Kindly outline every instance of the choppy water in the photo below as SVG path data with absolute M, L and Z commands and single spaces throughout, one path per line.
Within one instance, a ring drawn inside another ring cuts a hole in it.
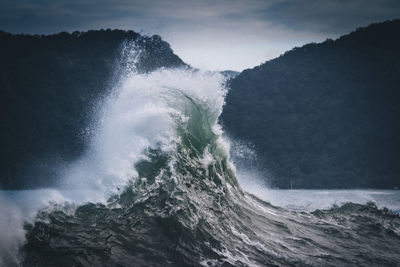
M 290 210 L 311 212 L 318 209 L 329 209 L 334 206 L 340 206 L 349 202 L 360 204 L 372 203 L 380 209 L 386 208 L 395 213 L 400 213 L 400 190 L 375 190 L 371 189 L 367 190 L 273 190 L 261 187 L 255 188 L 248 185 L 243 185 L 244 188 L 261 199 L 270 203 L 276 206 L 283 207 Z
M 247 192 L 249 192 L 260 199 L 271 204 L 271 205 L 293 211 L 310 213 L 316 210 L 328 210 L 336 206 L 341 206 L 347 203 L 351 203 L 365 205 L 375 205 L 378 209 L 382 209 L 386 208 L 395 214 L 400 212 L 400 190 L 377 190 L 373 189 L 349 190 L 302 190 L 296 189 L 290 190 L 272 189 L 259 185 L 256 187 L 251 184 L 244 184 L 245 181 L 241 182 L 238 176 L 241 187 Z M 49 189 L 39 189 L 37 190 L 0 190 L 0 194 L 4 203 L 11 204 L 23 216 L 25 221 L 31 221 L 35 218 L 37 211 L 45 207 L 50 203 L 59 204 L 70 202 L 77 204 L 104 202 L 107 200 L 102 193 L 95 190 L 71 190 Z
M 366 205 L 348 203 L 328 210 L 308 212 L 299 212 L 309 210 L 308 200 L 320 195 L 315 203 L 333 204 L 345 199 L 333 200 L 338 193 L 334 191 L 304 190 L 269 190 L 270 195 L 263 197 L 276 199 L 279 194 L 279 202 L 288 208 L 275 207 L 245 193 L 232 198 L 235 205 L 207 206 L 201 208 L 205 215 L 173 211 L 173 207 L 179 210 L 179 205 L 167 205 L 162 201 L 163 210 L 158 206 L 162 200 L 170 203 L 173 199 L 160 200 L 155 196 L 156 200 L 141 202 L 139 206 L 123 207 L 112 207 L 102 204 L 89 204 L 61 205 L 69 196 L 72 200 L 83 192 L 47 190 L 1 192 L 3 196 L 16 205 L 13 224 L 7 227 L 11 232 L 22 226 L 23 216 L 26 221 L 35 222 L 24 227 L 29 239 L 22 247 L 18 260 L 23 260 L 20 265 L 31 266 L 120 266 L 179 265 L 183 266 L 212 265 L 266 266 L 273 265 L 284 266 L 297 265 L 326 266 L 394 266 L 398 265 L 400 218 L 389 211 L 379 209 L 371 203 Z M 380 191 L 364 191 L 359 190 L 341 192 L 349 196 L 358 194 L 383 193 Z M 384 191 L 391 203 L 391 198 L 399 193 L 391 191 Z M 31 216 L 39 207 L 43 208 L 39 216 L 34 220 Z M 56 201 L 60 204 L 47 205 L 48 201 Z M 350 198 L 346 200 L 355 202 L 360 199 Z M 188 226 L 182 222 L 193 223 Z M 295 206 L 297 211 L 290 211 Z M 85 193 L 96 193 L 91 190 Z M 294 199 L 298 200 L 294 206 Z
M 281 207 L 275 206 L 242 190 L 237 178 L 235 168 L 229 159 L 229 146 L 218 123 L 225 97 L 224 78 L 218 74 L 187 70 L 161 70 L 153 73 L 125 75 L 99 111 L 89 149 L 84 157 L 71 165 L 60 179 L 60 190 L 36 191 L 20 197 L 21 192 L 7 192 L 2 198 L 0 225 L 2 229 L 0 252 L 2 265 L 41 266 L 305 266 L 355 266 L 398 265 L 400 261 L 400 217 L 388 209 L 379 209 L 373 204 L 347 204 L 313 212 L 295 211 L 285 204 Z M 283 195 L 265 199 L 278 205 Z M 24 197 L 28 204 L 17 204 Z M 37 214 L 29 211 L 41 208 Z M 312 196 L 311 203 L 320 198 Z M 304 203 L 296 203 L 307 208 Z

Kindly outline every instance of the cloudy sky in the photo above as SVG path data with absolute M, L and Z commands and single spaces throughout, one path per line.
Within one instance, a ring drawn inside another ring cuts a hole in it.
M 394 0 L 113 0 L 0 0 L 0 30 L 16 33 L 53 33 L 65 31 L 111 28 L 130 29 L 147 34 L 158 34 L 168 41 L 175 52 L 186 62 L 196 67 L 213 70 L 233 69 L 239 71 L 259 64 L 278 55 L 291 48 L 310 42 L 318 42 L 330 38 L 335 38 L 360 26 L 365 26 L 371 23 L 391 19 L 400 18 L 400 0 Z

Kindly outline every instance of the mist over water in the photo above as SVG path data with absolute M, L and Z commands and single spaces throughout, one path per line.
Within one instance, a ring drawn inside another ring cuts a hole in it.
M 13 203 L 8 201 L 2 193 L 0 192 L 0 234 L 0 266 L 5 266 L 20 263 L 20 256 L 18 251 L 20 247 L 25 241 L 25 232 L 23 229 L 23 216 L 20 209 Z

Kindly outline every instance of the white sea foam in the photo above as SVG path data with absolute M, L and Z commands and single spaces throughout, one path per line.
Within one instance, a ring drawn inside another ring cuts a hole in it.
M 129 181 L 137 176 L 134 164 L 145 157 L 143 152 L 150 147 L 154 148 L 158 147 L 165 151 L 173 150 L 179 140 L 176 134 L 176 120 L 187 121 L 184 99 L 189 98 L 196 99 L 196 103 L 204 103 L 209 111 L 217 118 L 221 112 L 224 101 L 225 90 L 223 86 L 224 77 L 217 73 L 194 71 L 183 69 L 161 70 L 148 74 L 139 74 L 133 73 L 124 77 L 119 85 L 103 104 L 95 120 L 95 130 L 88 150 L 81 159 L 73 163 L 63 179 L 62 187 L 72 189 L 96 189 L 109 193 L 115 193 Z M 214 131 L 221 131 L 215 127 Z

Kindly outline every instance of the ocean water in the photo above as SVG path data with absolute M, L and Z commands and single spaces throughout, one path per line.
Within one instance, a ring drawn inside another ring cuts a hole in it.
M 296 211 L 302 211 L 311 212 L 320 209 L 329 209 L 335 206 L 341 206 L 346 203 L 351 202 L 351 203 L 364 204 L 372 203 L 380 209 L 386 208 L 396 213 L 400 213 L 400 190 L 375 190 L 371 189 L 365 190 L 274 190 L 266 188 L 262 189 L 256 188 L 248 190 L 261 199 L 270 203 L 273 205 Z
M 242 176 L 230 156 L 231 143 L 225 136 L 217 120 L 223 107 L 226 91 L 224 78 L 221 74 L 187 69 L 161 70 L 147 74 L 138 74 L 130 68 L 121 77 L 114 90 L 105 100 L 93 121 L 94 132 L 89 141 L 89 147 L 85 155 L 71 164 L 60 177 L 57 188 L 28 191 L 2 191 L 0 197 L 0 265 L 11 266 L 397 266 L 400 261 L 400 222 L 397 191 L 291 191 L 269 190 L 255 182 L 257 177 Z
M 245 191 L 274 206 L 283 208 L 292 211 L 312 213 L 317 210 L 328 210 L 337 206 L 342 206 L 347 203 L 351 203 L 365 205 L 375 205 L 378 209 L 382 209 L 386 208 L 394 213 L 400 213 L 400 190 L 376 190 L 372 189 L 344 190 L 304 190 L 298 189 L 290 190 L 272 189 L 265 187 L 259 187 L 255 188 L 247 185 L 240 185 Z M 16 209 L 24 218 L 28 222 L 34 220 L 38 211 L 51 205 L 67 203 L 83 204 L 88 203 L 103 203 L 107 201 L 104 195 L 95 190 L 70 190 L 48 189 L 38 189 L 36 190 L 0 190 L 0 196 L 2 197 L 3 203 L 7 203 Z
M 158 214 L 154 209 L 158 204 L 160 191 L 145 209 L 127 211 L 125 207 L 110 207 L 110 202 L 104 204 L 104 197 L 95 190 L 68 190 L 42 189 L 40 190 L 0 191 L 2 217 L 0 225 L 4 231 L 0 234 L 2 263 L 5 266 L 114 266 L 160 266 L 164 265 L 179 266 L 227 266 L 286 266 L 290 265 L 325 266 L 394 266 L 398 265 L 400 220 L 397 214 L 400 209 L 400 192 L 396 190 L 261 190 L 251 192 L 259 198 L 243 192 L 233 211 L 219 211 L 213 214 L 218 206 L 201 207 L 207 216 L 215 216 L 210 224 L 201 230 L 207 233 L 193 233 L 181 225 L 183 219 L 197 221 L 192 227 L 197 231 L 202 218 L 200 214 L 192 214 L 181 217 L 174 213 Z M 204 245 L 211 246 L 210 240 L 221 247 L 201 252 Z M 177 246 L 172 250 L 161 243 Z M 193 254 L 186 255 L 188 249 L 193 249 Z M 151 219 L 151 223 L 139 223 Z M 205 255 L 201 259 L 199 251 Z M 164 203 L 160 206 L 166 208 Z

